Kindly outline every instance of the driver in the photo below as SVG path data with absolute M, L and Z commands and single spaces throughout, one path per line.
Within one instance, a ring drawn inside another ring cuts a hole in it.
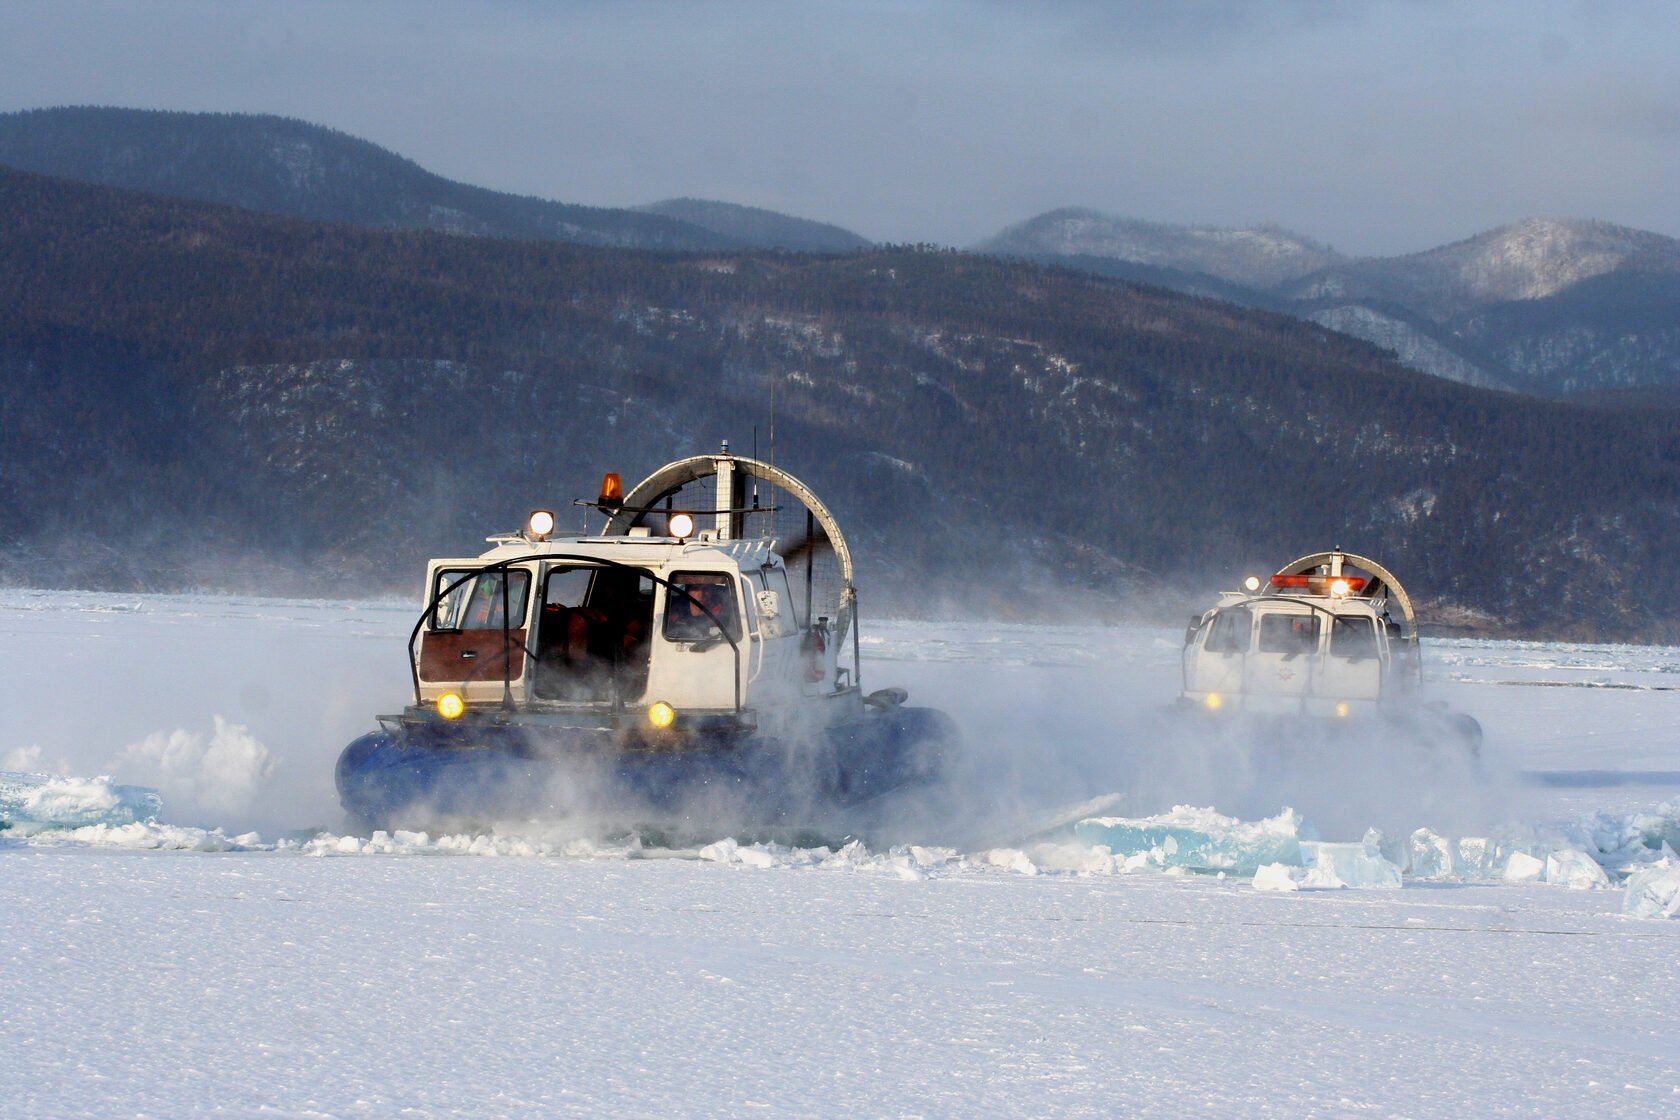
M 722 637 L 718 624 L 733 629 L 733 600 L 725 576 L 716 581 L 696 582 L 676 586 L 669 592 L 665 623 L 665 636 L 672 641 L 695 641 Z M 688 591 L 688 596 L 682 595 L 678 588 Z

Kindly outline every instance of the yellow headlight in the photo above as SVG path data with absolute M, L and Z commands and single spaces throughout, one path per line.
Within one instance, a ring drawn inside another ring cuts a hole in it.
M 464 713 L 465 707 L 464 699 L 456 692 L 446 692 L 439 697 L 436 703 L 436 710 L 441 717 L 447 720 L 453 720 L 458 718 Z
M 1346 718 L 1350 712 L 1350 705 L 1344 701 L 1338 702 L 1335 708 L 1335 715 L 1339 718 Z
M 1221 695 L 1215 692 L 1211 692 L 1206 695 L 1204 702 L 1205 706 L 1211 711 L 1216 711 L 1222 708 L 1223 704 L 1223 699 Z
M 672 706 L 662 700 L 650 706 L 647 712 L 647 716 L 650 723 L 656 729 L 666 729 L 672 725 L 676 714 Z

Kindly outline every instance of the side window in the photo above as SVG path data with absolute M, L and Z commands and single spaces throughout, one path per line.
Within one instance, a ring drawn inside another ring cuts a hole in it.
M 1370 658 L 1377 655 L 1375 630 L 1371 619 L 1360 617 L 1339 617 L 1334 620 L 1331 632 L 1330 652 L 1334 655 L 1350 659 Z
M 558 607 L 575 608 L 583 604 L 595 569 L 587 567 L 554 569 L 549 572 L 545 586 L 544 605 L 548 607 Z
M 810 621 L 806 616 L 806 601 L 803 593 L 796 598 L 792 592 L 788 571 L 785 567 L 773 569 L 775 574 L 771 586 L 782 594 L 794 621 L 796 628 L 802 630 L 808 626 Z
M 1203 648 L 1208 652 L 1219 653 L 1244 653 L 1248 650 L 1252 621 L 1251 612 L 1245 608 L 1238 607 L 1219 612 L 1212 621 L 1212 629 Z
M 1261 617 L 1257 647 L 1260 651 L 1291 655 L 1316 652 L 1319 633 L 1319 617 L 1315 614 L 1298 614 L 1268 613 Z
M 473 574 L 471 569 L 439 571 L 434 593 L 462 581 L 440 601 L 434 613 L 433 628 L 442 630 L 501 629 L 504 624 L 504 601 L 509 609 L 508 626 L 516 628 L 524 624 L 530 575 L 523 569 L 501 570 Z
M 738 640 L 742 633 L 737 601 L 736 582 L 731 574 L 723 572 L 677 572 L 670 576 L 662 633 L 670 641 L 699 641 L 721 637 L 724 632 L 732 639 Z

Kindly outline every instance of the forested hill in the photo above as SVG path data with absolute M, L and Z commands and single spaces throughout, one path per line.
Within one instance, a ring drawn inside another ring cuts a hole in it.
M 1656 588 L 1680 576 L 1680 440 L 1668 415 L 1549 402 L 1472 389 L 1403 370 L 1377 349 L 1300 321 L 1070 272 L 956 253 L 883 250 L 846 256 L 662 254 L 316 224 L 0 171 L 0 431 L 0 563 L 12 581 L 362 592 L 412 589 L 422 556 L 476 549 L 485 532 L 515 527 L 528 509 L 591 493 L 604 468 L 632 476 L 725 439 L 769 453 L 825 495 L 854 539 L 866 609 L 1000 609 L 1020 599 L 1110 602 L 1121 615 L 1192 600 L 1249 572 L 1331 545 L 1377 556 L 1403 577 L 1429 618 L 1599 639 L 1680 638 L 1680 612 Z
M 743 248 L 755 243 L 660 213 L 577 205 L 504 193 L 445 179 L 386 149 L 330 128 L 273 115 L 171 112 L 80 105 L 0 114 L 0 165 L 111 186 L 232 205 L 268 213 L 381 227 L 423 229 L 471 235 L 554 240 L 624 247 L 684 249 Z

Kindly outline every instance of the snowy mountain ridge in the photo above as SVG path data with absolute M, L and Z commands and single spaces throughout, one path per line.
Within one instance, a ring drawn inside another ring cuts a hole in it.
M 1345 259 L 1335 251 L 1285 229 L 1269 225 L 1241 228 L 1173 225 L 1119 217 L 1088 209 L 1068 208 L 1051 211 L 1011 227 L 974 247 L 977 252 L 1024 256 L 1048 255 L 1109 257 L 1144 264 L 1204 273 L 1235 283 L 1264 288 L 1303 276 Z
M 1297 234 L 1268 226 L 1226 230 L 1157 224 L 1066 208 L 1045 213 L 977 245 L 975 251 L 1032 259 L 1294 315 L 1391 349 L 1410 368 L 1466 384 L 1547 395 L 1680 384 L 1680 240 L 1591 219 L 1529 218 L 1426 251 L 1397 257 L 1346 258 Z
M 1440 247 L 1400 257 L 1363 259 L 1336 264 L 1281 288 L 1279 292 L 1301 299 L 1372 299 L 1393 301 L 1428 311 L 1432 319 L 1446 319 L 1470 305 L 1541 300 L 1556 296 L 1583 282 L 1620 271 L 1680 274 L 1680 241 L 1653 233 L 1591 220 L 1532 218 L 1507 225 Z
M 1632 267 L 1671 272 L 1680 271 L 1680 240 L 1596 220 L 1529 218 L 1419 255 L 1416 259 L 1441 269 L 1471 298 L 1489 301 L 1544 299 L 1589 278 Z

